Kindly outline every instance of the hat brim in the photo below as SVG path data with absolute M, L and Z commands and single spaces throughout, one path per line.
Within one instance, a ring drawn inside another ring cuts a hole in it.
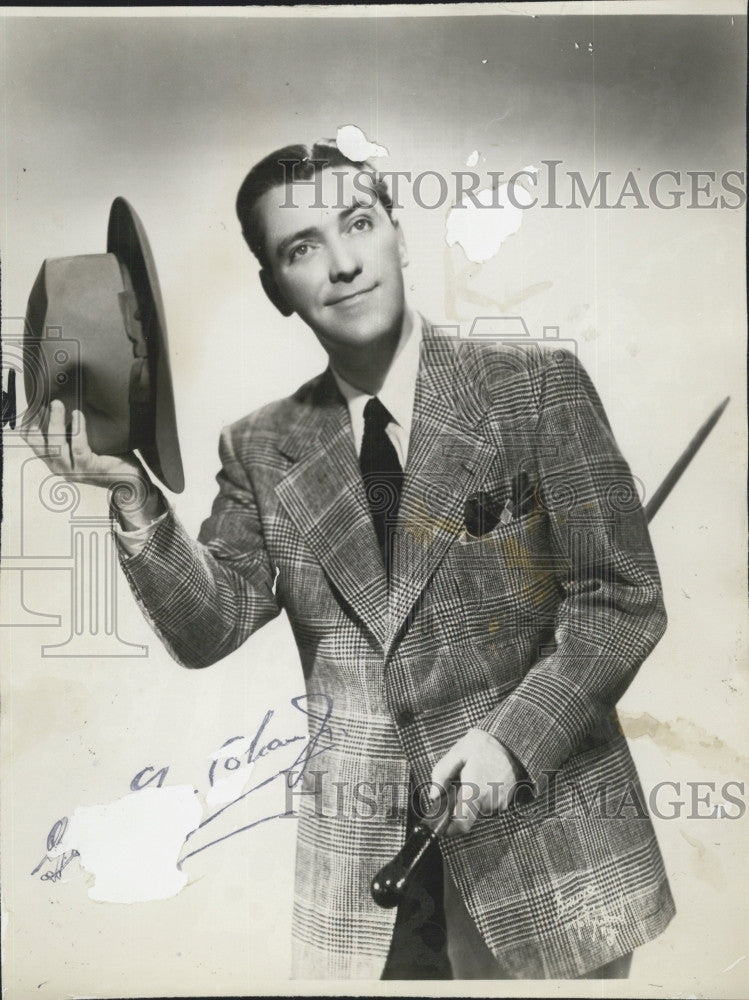
M 154 402 L 155 421 L 154 432 L 147 443 L 139 447 L 142 456 L 151 470 L 172 492 L 179 493 L 184 490 L 184 475 L 179 444 L 169 356 L 165 314 L 155 265 L 144 227 L 136 212 L 124 198 L 118 196 L 112 204 L 109 217 L 107 239 L 107 252 L 115 254 L 129 272 L 143 322 L 149 356 L 149 371 L 155 385 Z

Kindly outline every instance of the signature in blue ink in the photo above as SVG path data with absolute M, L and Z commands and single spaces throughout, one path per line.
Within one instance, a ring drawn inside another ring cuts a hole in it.
M 305 746 L 291 764 L 271 774 L 218 809 L 204 820 L 186 839 L 189 840 L 192 836 L 249 795 L 268 785 L 279 777 L 284 776 L 289 787 L 295 787 L 302 779 L 311 761 L 335 746 L 332 728 L 329 722 L 333 708 L 333 700 L 327 694 L 306 694 L 290 699 L 294 708 L 315 722 L 310 725 L 310 732 Z M 269 709 L 251 742 L 247 758 L 247 763 L 252 763 L 269 753 L 305 737 L 292 737 L 285 740 L 272 740 L 258 748 L 260 739 L 273 716 L 273 711 Z M 184 855 L 178 863 L 178 868 L 187 859 L 217 844 L 270 820 L 296 815 L 293 811 L 286 811 L 261 818 L 225 834 Z M 236 762 L 226 769 L 233 770 L 243 762 L 239 759 L 230 757 L 225 763 Z M 209 772 L 209 780 L 213 786 L 216 761 L 214 761 Z M 241 737 L 236 737 L 223 743 L 225 747 Z
M 315 758 L 336 746 L 330 721 L 334 703 L 330 696 L 319 692 L 293 697 L 290 702 L 293 707 L 308 719 L 308 736 L 269 737 L 269 727 L 275 715 L 274 709 L 267 709 L 246 751 L 240 754 L 224 756 L 219 753 L 212 762 L 208 772 L 208 784 L 213 788 L 222 768 L 230 772 L 244 766 L 252 765 L 282 749 L 300 742 L 304 743 L 293 762 L 273 772 L 213 812 L 188 836 L 187 840 L 238 803 L 282 776 L 290 789 L 301 782 L 308 767 Z M 67 816 L 54 823 L 47 837 L 47 853 L 31 873 L 35 875 L 48 866 L 39 877 L 44 881 L 59 881 L 65 869 L 79 853 L 76 849 L 53 858 L 49 855 L 62 841 L 68 825 Z M 179 868 L 186 859 L 238 834 L 271 820 L 296 815 L 292 809 L 258 819 L 211 841 L 185 854 L 178 863 Z M 157 769 L 150 765 L 140 770 L 130 782 L 130 791 L 137 791 L 150 785 L 162 788 L 169 771 L 169 765 Z M 246 738 L 242 736 L 234 736 L 223 742 L 221 751 Z
M 239 768 L 244 764 L 251 765 L 276 750 L 280 749 L 298 741 L 305 740 L 306 736 L 298 735 L 292 736 L 285 739 L 272 738 L 265 744 L 258 746 L 261 737 L 274 715 L 274 710 L 268 709 L 257 731 L 251 741 L 246 755 L 225 757 L 223 764 L 224 770 L 233 771 Z M 219 762 L 219 757 L 212 762 L 209 772 L 209 782 L 212 788 L 216 777 L 215 772 Z M 235 736 L 225 741 L 219 750 L 223 750 L 232 744 L 244 740 L 244 736 Z
M 48 856 L 62 841 L 68 825 L 68 818 L 64 817 L 55 822 L 49 832 L 47 838 L 47 853 L 30 874 L 34 876 L 48 864 L 53 868 L 46 868 L 39 877 L 41 881 L 50 881 L 55 882 L 61 880 L 63 872 L 74 858 L 79 856 L 79 852 L 75 850 L 63 853 L 56 857 Z

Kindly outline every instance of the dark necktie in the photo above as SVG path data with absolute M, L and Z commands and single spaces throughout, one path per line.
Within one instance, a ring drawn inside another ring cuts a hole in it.
M 383 560 L 388 577 L 392 563 L 392 543 L 401 495 L 404 474 L 395 449 L 385 430 L 392 419 L 391 414 L 375 396 L 366 403 L 364 410 L 364 431 L 360 456 L 360 466 L 366 494 Z

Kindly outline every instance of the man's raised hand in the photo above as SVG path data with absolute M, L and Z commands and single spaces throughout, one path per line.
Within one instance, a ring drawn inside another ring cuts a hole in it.
M 163 508 L 160 492 L 153 487 L 141 463 L 133 453 L 121 456 L 99 455 L 91 450 L 87 437 L 85 415 L 76 409 L 71 416 L 70 434 L 67 433 L 65 406 L 60 400 L 53 400 L 50 406 L 48 427 L 46 437 L 38 421 L 28 421 L 21 430 L 22 436 L 37 456 L 42 459 L 50 470 L 70 481 L 104 488 L 110 491 L 111 500 L 125 529 L 134 529 L 150 524 Z

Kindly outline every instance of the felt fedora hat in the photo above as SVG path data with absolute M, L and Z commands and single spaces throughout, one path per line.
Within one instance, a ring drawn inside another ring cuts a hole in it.
M 136 449 L 156 477 L 174 493 L 185 489 L 175 413 L 164 310 L 156 270 L 145 230 L 135 210 L 122 198 L 116 198 L 110 210 L 106 253 L 45 260 L 29 297 L 24 343 L 24 376 L 28 412 L 39 414 L 44 424 L 51 399 L 62 399 L 68 414 L 78 408 L 85 414 L 90 446 L 98 454 L 122 455 Z

